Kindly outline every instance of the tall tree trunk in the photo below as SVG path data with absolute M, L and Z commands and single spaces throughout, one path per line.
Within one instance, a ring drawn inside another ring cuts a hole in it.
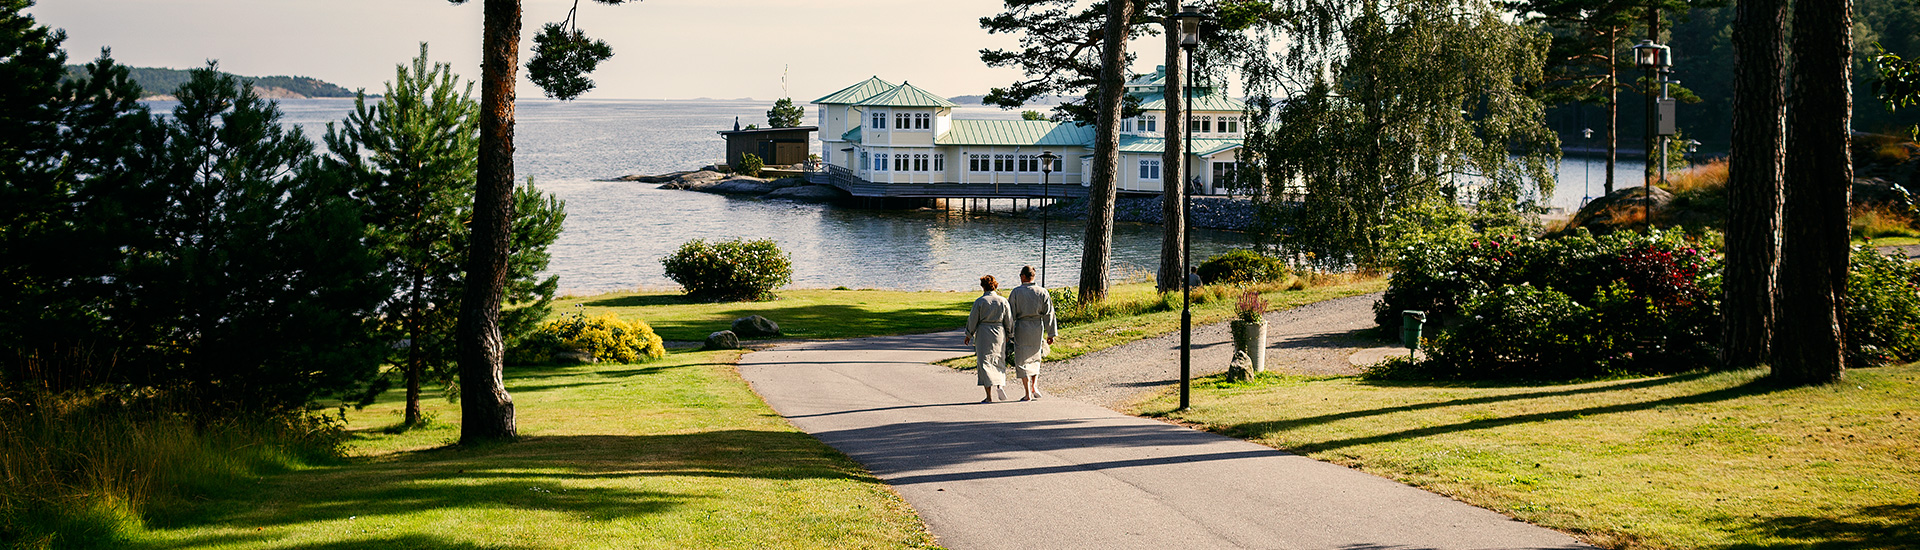
M 1130 21 L 1134 13 L 1134 0 L 1113 0 L 1109 2 L 1102 55 L 1102 67 L 1098 87 L 1098 134 L 1095 146 L 1094 171 L 1088 204 L 1088 217 L 1079 286 L 1079 296 L 1084 302 L 1099 302 L 1106 298 L 1110 284 L 1109 280 L 1114 211 L 1117 194 L 1119 125 L 1122 112 L 1125 79 L 1127 74 L 1125 47 Z
M 1732 35 L 1735 58 L 1735 74 L 1728 185 L 1728 216 L 1725 245 L 1722 354 L 1725 365 L 1732 368 L 1749 368 L 1768 362 L 1768 350 L 1775 324 L 1775 290 L 1778 276 L 1785 148 L 1785 63 L 1787 0 L 1743 0 L 1736 5 L 1736 18 Z
M 1182 212 L 1187 180 L 1183 153 L 1184 137 L 1184 71 L 1180 45 L 1180 21 L 1171 15 L 1180 11 L 1182 0 L 1165 0 L 1168 17 L 1163 21 L 1166 40 L 1165 83 L 1163 97 L 1167 108 L 1164 122 L 1165 144 L 1163 155 L 1163 234 L 1159 270 L 1156 279 L 1158 291 L 1165 292 L 1179 289 L 1185 277 L 1182 267 L 1185 221 Z
M 423 271 L 422 266 L 415 265 L 410 268 L 412 273 L 408 307 L 407 332 L 409 341 L 407 363 L 405 369 L 405 403 L 403 425 L 411 427 L 420 424 L 422 417 L 420 402 L 420 380 L 424 362 L 424 357 L 421 350 L 423 333 L 421 328 Z M 415 246 L 419 245 L 417 241 L 410 240 Z
M 521 6 L 519 0 L 484 0 L 483 65 L 478 170 L 466 276 L 457 330 L 457 358 L 461 379 L 462 415 L 461 443 L 474 443 L 515 439 L 517 435 L 512 398 L 505 390 L 502 375 L 503 342 L 499 328 L 500 312 L 503 297 L 512 218 L 514 98 L 517 68 L 518 40 L 521 28 Z
M 1608 65 L 1607 90 L 1606 164 L 1605 169 L 1604 195 L 1611 195 L 1615 188 L 1615 168 L 1617 160 L 1619 106 L 1618 101 L 1618 66 L 1617 57 L 1619 28 L 1609 30 L 1608 36 L 1608 51 L 1606 56 Z
M 1849 246 L 1847 210 L 1852 176 L 1849 148 L 1850 122 L 1851 0 L 1801 1 L 1793 5 L 1791 50 L 1793 58 L 1792 102 L 1789 111 L 1784 196 L 1785 201 L 1780 261 L 1777 328 L 1772 352 L 1773 378 L 1787 384 L 1816 384 L 1838 381 L 1844 365 L 1844 320 L 1841 308 L 1845 294 Z

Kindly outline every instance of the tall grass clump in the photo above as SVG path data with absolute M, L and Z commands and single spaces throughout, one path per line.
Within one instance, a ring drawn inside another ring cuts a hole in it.
M 1869 241 L 1877 238 L 1900 237 L 1920 237 L 1920 231 L 1913 218 L 1886 206 L 1858 206 L 1851 209 L 1849 225 L 1853 238 Z
M 16 394 L 0 398 L 0 539 L 17 548 L 108 547 L 143 527 L 147 519 L 166 513 L 179 514 L 200 498 L 234 490 L 242 480 L 337 459 L 343 452 L 345 434 L 336 420 L 294 410 L 269 414 L 209 414 L 159 392 L 97 392 L 59 394 Z

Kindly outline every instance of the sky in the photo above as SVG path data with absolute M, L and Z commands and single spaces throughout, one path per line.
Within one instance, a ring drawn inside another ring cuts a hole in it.
M 906 81 L 944 97 L 981 94 L 1019 78 L 1015 69 L 985 67 L 977 53 L 982 47 L 1009 48 L 1018 45 L 1016 36 L 987 34 L 977 20 L 998 12 L 1000 0 L 647 0 L 611 6 L 580 0 L 580 29 L 612 46 L 615 55 L 589 76 L 599 84 L 584 99 L 792 98 L 804 103 L 875 75 L 894 83 Z M 464 78 L 478 78 L 482 15 L 480 0 L 454 5 L 445 0 L 42 0 L 27 11 L 43 25 L 64 29 L 71 64 L 95 59 L 101 47 L 111 47 L 116 62 L 137 67 L 195 68 L 216 59 L 224 71 L 247 76 L 302 75 L 377 94 L 399 65 L 416 56 L 420 42 L 429 42 L 432 61 L 449 63 Z M 532 37 L 544 23 L 564 20 L 572 0 L 524 0 L 519 97 L 541 97 L 541 90 L 524 78 Z M 1150 71 L 1162 55 L 1160 48 L 1136 48 L 1135 72 Z

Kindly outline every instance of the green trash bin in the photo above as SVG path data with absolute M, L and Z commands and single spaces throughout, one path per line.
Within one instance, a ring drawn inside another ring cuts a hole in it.
M 1402 327 L 1402 345 L 1410 350 L 1418 350 L 1427 314 L 1423 311 L 1405 310 L 1403 314 Z

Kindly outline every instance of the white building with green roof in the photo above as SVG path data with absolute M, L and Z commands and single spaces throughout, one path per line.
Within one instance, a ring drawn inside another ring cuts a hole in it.
M 1090 183 L 1092 150 L 1096 134 L 1094 126 L 1043 121 L 954 119 L 954 103 L 908 83 L 892 84 L 875 76 L 813 101 L 818 111 L 823 160 L 828 169 L 821 177 L 857 196 L 923 198 L 1085 196 Z M 1162 151 L 1165 142 L 1160 122 L 1165 119 L 1164 67 L 1127 83 L 1126 92 L 1140 98 L 1145 114 L 1122 121 L 1118 189 L 1125 194 L 1159 194 L 1163 187 Z M 1212 87 L 1192 89 L 1195 189 L 1202 194 L 1224 193 L 1241 147 L 1242 102 L 1215 93 Z M 1040 157 L 1046 151 L 1063 158 L 1043 187 Z

